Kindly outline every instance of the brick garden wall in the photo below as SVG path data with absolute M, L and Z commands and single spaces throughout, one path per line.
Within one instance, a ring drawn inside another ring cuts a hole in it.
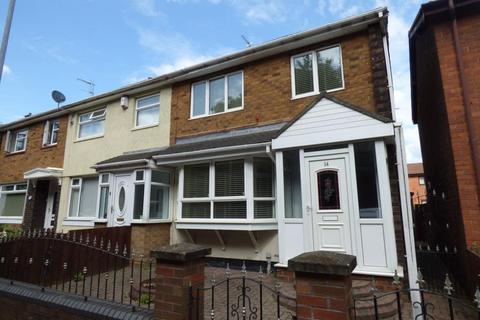
M 160 247 L 170 244 L 170 223 L 163 223 L 159 224 L 136 224 L 132 225 L 131 230 L 131 248 L 135 250 L 135 255 L 144 255 L 145 257 L 149 257 L 151 251 Z
M 18 182 L 24 180 L 23 176 L 25 172 L 35 168 L 55 167 L 59 168 L 63 168 L 64 153 L 66 133 L 67 129 L 68 117 L 65 116 L 60 118 L 60 127 L 58 135 L 58 145 L 45 147 L 42 145 L 43 139 L 44 122 L 40 122 L 33 124 L 26 128 L 28 130 L 27 147 L 25 152 L 12 154 L 8 154 L 4 152 L 6 140 L 6 134 L 2 134 L 1 140 L 0 159 L 0 183 Z

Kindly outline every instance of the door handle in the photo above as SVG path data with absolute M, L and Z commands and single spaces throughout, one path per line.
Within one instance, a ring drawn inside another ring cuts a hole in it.
M 307 205 L 306 208 L 307 213 L 310 213 L 312 210 L 311 206 L 309 205 Z

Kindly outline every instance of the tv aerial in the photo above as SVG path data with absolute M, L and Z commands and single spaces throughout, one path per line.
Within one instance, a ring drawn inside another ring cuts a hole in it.
M 82 82 L 88 85 L 89 90 L 85 90 L 92 96 L 94 96 L 95 83 L 91 80 L 90 81 L 79 78 L 77 78 L 77 80 Z
M 52 91 L 51 95 L 53 99 L 57 104 L 57 108 L 59 108 L 60 104 L 64 102 L 66 99 L 64 94 L 57 90 L 53 90 L 55 91 Z

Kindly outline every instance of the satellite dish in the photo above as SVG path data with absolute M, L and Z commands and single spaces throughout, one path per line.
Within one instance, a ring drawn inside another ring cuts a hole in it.
M 66 100 L 66 99 L 63 93 L 62 93 L 59 91 L 55 90 L 51 92 L 53 93 L 51 94 L 54 101 L 57 102 L 58 106 Z

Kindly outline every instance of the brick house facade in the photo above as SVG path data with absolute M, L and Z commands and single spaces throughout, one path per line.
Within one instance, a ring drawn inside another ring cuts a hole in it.
M 478 59 L 480 52 L 480 1 L 437 1 L 423 5 L 410 31 L 410 47 L 412 94 L 412 115 L 414 123 L 418 124 L 427 184 L 428 202 L 432 202 L 438 227 L 436 241 L 440 246 L 459 251 L 457 263 L 463 266 L 461 275 L 467 287 L 476 282 L 473 278 L 466 280 L 468 260 L 472 253 L 467 250 L 480 241 L 480 226 L 479 181 L 480 165 L 478 155 L 480 127 L 480 85 L 478 81 L 480 66 Z
M 12 219 L 0 217 L 1 221 L 7 223 L 21 223 L 25 229 L 40 229 L 50 222 L 45 222 L 45 210 L 50 210 L 50 219 L 53 223 L 58 207 L 59 190 L 58 177 L 63 166 L 64 154 L 68 117 L 54 110 L 45 113 L 0 127 L 2 133 L 0 158 L 0 184 L 2 188 L 2 196 L 8 197 L 6 189 L 12 185 L 21 185 L 27 183 L 23 212 L 23 216 L 17 216 Z M 27 132 L 25 150 L 21 151 L 8 150 L 7 143 L 14 143 L 12 137 L 18 132 Z M 57 121 L 58 125 L 55 130 L 57 137 L 47 143 L 45 135 L 52 135 L 51 124 Z

